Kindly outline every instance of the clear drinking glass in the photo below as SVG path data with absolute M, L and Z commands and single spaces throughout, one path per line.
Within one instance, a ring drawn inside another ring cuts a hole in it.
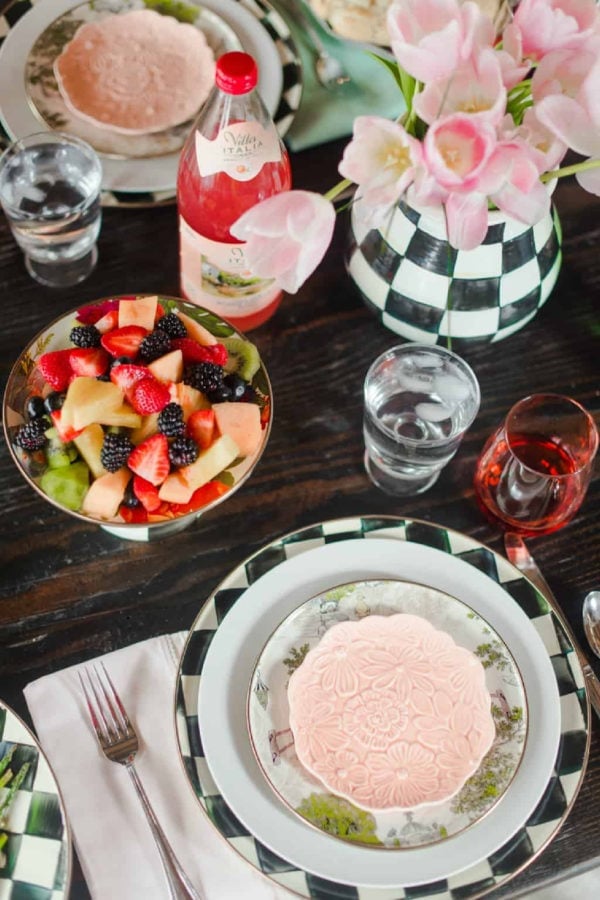
M 473 371 L 459 356 L 441 347 L 409 343 L 391 348 L 376 359 L 368 370 L 364 385 L 364 412 L 365 468 L 372 481 L 388 493 L 403 495 L 422 493 L 434 484 L 442 469 L 455 454 L 464 435 L 476 416 L 480 401 L 480 389 Z
M 94 150 L 84 141 L 59 132 L 42 132 L 25 137 L 11 144 L 0 158 L 0 201 L 15 238 L 25 255 L 25 264 L 31 276 L 41 283 L 55 287 L 63 287 L 75 284 L 86 278 L 94 268 L 97 258 L 96 242 L 101 224 L 100 192 L 102 173 L 100 160 Z
M 483 511 L 494 523 L 512 531 L 530 535 L 550 533 L 563 526 L 575 515 L 583 500 L 591 475 L 599 439 L 598 430 L 590 414 L 573 399 L 555 394 L 538 394 L 524 398 L 511 408 L 504 422 L 487 441 L 477 463 L 474 484 L 477 496 Z

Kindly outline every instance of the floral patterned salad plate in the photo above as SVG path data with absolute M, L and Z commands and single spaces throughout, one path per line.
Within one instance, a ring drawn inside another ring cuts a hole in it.
M 0 700 L 0 897 L 22 900 L 67 900 L 71 878 L 72 852 L 70 835 L 59 790 L 53 774 L 35 737 L 14 711 Z
M 176 725 L 181 756 L 190 784 L 211 822 L 237 852 L 274 883 L 313 900 L 398 900 L 418 896 L 420 900 L 470 900 L 498 887 L 531 863 L 562 826 L 578 794 L 589 755 L 590 709 L 580 666 L 560 619 L 526 578 L 502 557 L 470 537 L 429 523 L 396 517 L 366 516 L 320 522 L 274 540 L 234 569 L 202 606 L 188 637 L 180 665 L 176 702 Z M 246 720 L 248 690 L 262 649 L 284 620 L 310 599 L 346 583 L 391 579 L 416 583 L 451 596 L 472 610 L 508 650 L 521 679 L 526 700 L 526 736 L 519 765 L 500 799 L 485 815 L 450 838 L 402 848 L 399 852 L 340 839 L 310 824 L 281 799 L 268 782 L 254 754 Z
M 461 601 L 423 585 L 389 579 L 351 583 L 335 587 L 308 600 L 289 615 L 270 637 L 256 664 L 248 696 L 248 726 L 255 757 L 278 797 L 307 821 L 327 833 L 347 841 L 387 849 L 403 849 L 441 842 L 476 823 L 497 804 L 513 779 L 523 755 L 527 730 L 526 696 L 518 668 L 504 643 L 485 621 Z M 480 684 L 471 677 L 473 672 L 482 684 L 484 743 L 466 778 L 464 769 L 472 749 L 462 733 L 479 735 L 469 715 L 476 705 Z M 296 748 L 295 729 L 290 728 L 290 712 L 315 716 L 312 746 Z M 292 697 L 289 693 L 290 678 L 299 679 L 313 659 L 318 670 L 317 690 L 304 679 Z M 324 637 L 333 638 L 342 623 L 353 623 L 352 644 L 326 647 Z M 452 781 L 441 802 L 425 802 L 423 790 L 445 790 L 444 777 Z M 422 653 L 415 651 L 415 625 L 425 634 Z M 355 630 L 376 622 L 375 640 Z M 398 753 L 402 753 L 402 780 L 394 779 Z M 333 735 L 322 733 L 323 725 L 338 719 Z M 406 647 L 400 640 L 405 634 L 407 620 L 411 629 Z M 399 659 L 402 664 L 399 684 L 394 683 Z M 411 735 L 411 716 L 419 730 Z M 352 683 L 361 675 L 360 692 Z M 399 625 L 397 638 L 392 633 L 394 624 Z M 441 659 L 443 671 L 433 669 Z M 371 807 L 379 799 L 380 809 Z

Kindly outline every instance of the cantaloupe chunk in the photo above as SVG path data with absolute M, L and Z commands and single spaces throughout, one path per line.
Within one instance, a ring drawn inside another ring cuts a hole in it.
M 231 464 L 240 454 L 238 446 L 229 435 L 223 435 L 215 440 L 211 446 L 200 453 L 195 462 L 188 466 L 181 468 L 177 474 L 180 482 L 188 484 L 189 492 L 185 500 L 183 492 L 178 484 L 168 476 L 159 489 L 159 496 L 161 500 L 172 500 L 170 502 L 187 503 L 195 490 L 214 478 Z M 170 499 L 177 493 L 176 499 Z
M 179 471 L 176 471 L 167 476 L 159 490 L 159 498 L 164 501 L 171 503 L 185 504 L 189 502 L 194 490 L 185 479 L 181 477 Z
M 194 319 L 179 310 L 174 310 L 184 324 L 186 328 L 188 336 L 204 346 L 211 346 L 218 343 L 218 339 L 213 335 L 203 326 Z
M 83 459 L 87 464 L 94 478 L 99 478 L 107 472 L 100 460 L 100 456 L 104 440 L 104 431 L 100 424 L 96 423 L 92 423 L 85 428 L 73 441 Z
M 150 331 L 154 329 L 158 299 L 157 295 L 148 297 L 140 297 L 134 300 L 121 299 L 119 303 L 118 314 L 118 326 L 119 328 L 129 325 L 138 325 Z
M 236 443 L 242 456 L 249 456 L 255 453 L 262 440 L 262 432 L 259 406 L 253 403 L 235 402 L 223 402 L 213 404 L 216 425 L 221 435 L 229 435 Z
M 124 467 L 113 473 L 109 472 L 93 481 L 83 500 L 82 510 L 85 514 L 104 519 L 109 519 L 115 516 L 122 501 L 131 473 L 128 468 Z
M 193 411 L 210 408 L 210 403 L 204 394 L 191 386 L 180 381 L 170 385 L 170 390 L 172 401 L 178 403 L 182 407 L 184 415 L 184 419 L 186 422 Z
M 164 383 L 181 382 L 183 375 L 183 355 L 181 349 L 176 349 L 162 356 L 148 364 L 148 368 L 152 373 L 156 379 Z

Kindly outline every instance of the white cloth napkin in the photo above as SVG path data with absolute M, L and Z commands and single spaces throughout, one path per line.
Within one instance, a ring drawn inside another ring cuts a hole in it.
M 77 675 L 77 666 L 44 677 L 26 686 L 25 694 L 38 736 L 58 781 L 85 877 L 94 900 L 166 900 L 168 892 L 160 860 L 139 800 L 126 770 L 104 758 L 93 733 Z M 291 894 L 273 884 L 238 856 L 210 823 L 201 808 L 186 777 L 179 755 L 174 722 L 174 702 L 177 667 L 186 633 L 159 636 L 101 657 L 137 730 L 141 745 L 135 765 L 163 830 L 188 877 L 207 900 L 262 900 L 285 900 Z

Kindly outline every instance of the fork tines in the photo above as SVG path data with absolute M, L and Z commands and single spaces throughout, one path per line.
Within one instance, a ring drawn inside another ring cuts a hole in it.
M 122 737 L 131 733 L 132 728 L 126 712 L 103 662 L 98 665 L 93 665 L 78 671 L 78 675 L 93 726 L 100 742 L 110 744 Z

